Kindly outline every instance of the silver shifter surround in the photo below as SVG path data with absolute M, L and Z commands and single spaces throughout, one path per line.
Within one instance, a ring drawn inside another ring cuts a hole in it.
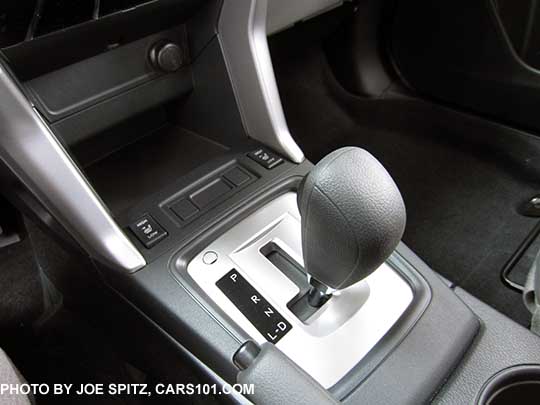
M 288 192 L 272 201 L 231 228 L 199 253 L 188 265 L 187 270 L 191 277 L 214 303 L 256 342 L 260 344 L 271 339 L 263 336 L 247 318 L 215 284 L 232 269 L 236 269 L 292 326 L 291 330 L 275 345 L 324 387 L 329 388 L 336 384 L 377 345 L 413 302 L 413 291 L 410 285 L 386 262 L 364 280 L 338 292 L 311 317 L 303 323 L 286 306 L 299 292 L 299 287 L 277 268 L 261 253 L 261 249 L 269 243 L 274 243 L 299 264 L 303 266 L 300 217 L 296 201 L 296 193 Z M 210 264 L 204 258 L 208 252 L 215 252 L 217 260 Z

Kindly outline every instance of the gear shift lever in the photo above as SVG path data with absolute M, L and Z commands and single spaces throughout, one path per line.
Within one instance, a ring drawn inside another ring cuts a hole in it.
M 308 297 L 310 305 L 317 307 L 321 306 L 332 291 L 343 289 L 367 277 L 381 265 L 395 249 L 403 234 L 406 221 L 406 213 L 404 203 L 398 188 L 384 167 L 367 151 L 354 147 L 346 147 L 335 151 L 320 161 L 301 184 L 298 194 L 298 204 L 301 215 L 302 244 L 305 268 L 310 280 L 311 290 Z

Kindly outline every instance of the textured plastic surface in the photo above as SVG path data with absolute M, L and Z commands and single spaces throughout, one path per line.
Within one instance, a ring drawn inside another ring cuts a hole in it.
M 372 404 L 412 404 L 428 403 L 462 359 L 465 352 L 470 348 L 474 338 L 477 334 L 480 326 L 478 320 L 468 307 L 441 281 L 440 277 L 409 249 L 401 243 L 396 250 L 428 283 L 432 294 L 430 303 L 422 316 L 405 337 L 403 328 L 398 331 L 402 339 L 400 344 L 394 349 L 374 371 L 358 382 L 356 389 L 345 398 L 344 403 L 355 404 L 361 403 Z
M 406 216 L 404 202 L 396 185 L 386 170 L 373 156 L 363 149 L 352 147 L 346 147 L 333 152 L 320 161 L 307 177 L 298 195 L 298 203 L 302 219 L 302 246 L 306 270 L 313 278 L 327 286 L 337 289 L 343 289 L 365 278 L 375 270 L 388 258 L 399 242 L 405 229 Z
M 434 404 L 476 404 L 483 387 L 493 375 L 506 368 L 522 364 L 540 364 L 540 338 L 461 289 L 457 288 L 456 293 L 472 310 L 481 321 L 482 325 L 474 344 L 433 401 Z
M 330 404 L 337 405 L 338 403 L 327 391 L 272 344 L 266 343 L 262 345 L 261 351 L 250 366 L 238 374 L 237 381 L 242 384 L 253 384 L 257 387 L 254 393 L 249 399 L 257 404 L 274 405 L 288 404 L 307 405 L 319 404 L 323 405 Z

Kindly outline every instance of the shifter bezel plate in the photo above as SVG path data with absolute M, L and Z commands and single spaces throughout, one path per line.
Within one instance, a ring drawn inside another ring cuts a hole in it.
M 299 292 L 298 286 L 270 262 L 260 250 L 269 243 L 275 243 L 299 264 L 303 265 L 300 221 L 295 192 L 288 192 L 272 201 L 228 230 L 192 259 L 187 268 L 188 273 L 211 300 L 235 323 L 260 345 L 268 340 L 229 299 L 215 284 L 234 268 L 292 325 L 292 330 L 276 343 L 277 347 L 323 386 L 329 388 L 335 385 L 365 357 L 389 331 L 406 311 L 413 301 L 413 290 L 407 281 L 388 263 L 382 265 L 366 279 L 338 293 L 310 318 L 303 323 L 286 306 Z M 210 265 L 203 261 L 205 252 L 216 252 L 218 259 Z

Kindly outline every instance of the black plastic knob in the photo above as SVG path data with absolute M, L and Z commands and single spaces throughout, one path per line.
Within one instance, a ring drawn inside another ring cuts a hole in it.
M 185 63 L 185 55 L 181 47 L 175 43 L 166 41 L 155 44 L 151 49 L 149 55 L 150 62 L 155 69 L 167 73 L 173 73 L 182 67 Z
M 383 263 L 397 246 L 403 234 L 406 221 L 405 205 L 398 188 L 386 170 L 373 156 L 363 149 L 347 146 L 332 153 L 320 161 L 305 179 L 299 190 L 298 201 L 302 225 L 302 245 L 306 271 L 319 285 L 313 286 L 321 293 L 319 298 L 324 298 L 325 292 L 320 285 L 336 289 L 343 289 L 367 277 Z M 316 291 L 311 295 L 316 299 Z M 317 301 L 313 305 L 318 306 Z

